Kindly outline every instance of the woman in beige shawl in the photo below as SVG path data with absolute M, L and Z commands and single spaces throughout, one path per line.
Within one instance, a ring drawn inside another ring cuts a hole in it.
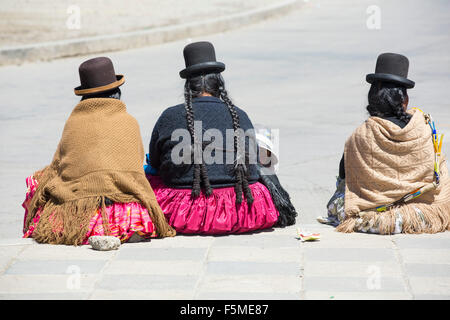
M 369 104 L 367 108 L 370 115 L 369 119 L 356 129 L 346 142 L 343 156 L 341 161 L 336 193 L 328 203 L 328 217 L 318 217 L 319 222 L 335 225 L 338 231 L 345 232 L 359 231 L 384 234 L 401 233 L 434 233 L 450 230 L 450 183 L 445 156 L 441 153 L 442 140 L 433 130 L 434 123 L 420 109 L 407 110 L 408 100 L 407 89 L 414 87 L 414 82 L 407 79 L 409 60 L 401 54 L 385 53 L 378 57 L 375 73 L 367 75 L 367 81 L 372 84 L 368 96 Z
M 86 244 L 90 236 L 112 235 L 124 242 L 133 237 L 144 238 L 174 236 L 175 232 L 167 223 L 157 202 L 153 191 L 145 176 L 143 167 L 144 153 L 138 122 L 127 112 L 125 104 L 120 100 L 121 93 L 119 88 L 124 82 L 124 76 L 115 74 L 111 59 L 104 57 L 99 57 L 87 61 L 81 64 L 79 69 L 81 84 L 74 92 L 83 98 L 73 110 L 65 125 L 62 136 L 50 165 L 27 179 L 28 190 L 25 202 L 24 237 L 31 237 L 42 243 L 77 245 Z

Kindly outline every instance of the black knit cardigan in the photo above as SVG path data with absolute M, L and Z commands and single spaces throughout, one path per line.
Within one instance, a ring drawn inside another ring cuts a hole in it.
M 181 140 L 172 141 L 172 133 L 177 129 L 187 129 L 186 113 L 184 104 L 179 104 L 165 110 L 158 119 L 153 130 L 149 147 L 150 161 L 150 165 L 157 170 L 165 185 L 174 188 L 192 188 L 193 180 L 193 164 L 176 164 L 172 161 L 171 156 L 172 150 Z M 222 133 L 223 139 L 223 164 L 214 163 L 205 165 L 212 188 L 234 186 L 236 180 L 234 176 L 233 164 L 226 164 L 226 152 L 233 152 L 234 156 L 231 158 L 235 159 L 235 155 L 234 148 L 226 148 L 226 129 L 233 129 L 231 114 L 223 101 L 215 97 L 207 96 L 193 99 L 194 121 L 202 121 L 202 129 L 203 135 L 209 129 L 217 129 Z M 240 127 L 245 131 L 253 128 L 252 122 L 244 111 L 236 107 L 240 120 Z M 249 172 L 249 176 L 248 180 L 250 184 L 257 182 L 260 177 L 255 163 L 248 166 Z M 246 142 L 246 151 L 252 145 L 256 146 L 256 143 L 249 144 L 249 140 L 247 137 Z M 253 134 L 250 139 L 255 139 Z M 208 140 L 206 136 L 204 140 Z

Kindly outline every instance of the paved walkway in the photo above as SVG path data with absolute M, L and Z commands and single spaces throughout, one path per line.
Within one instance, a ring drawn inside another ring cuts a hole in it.
M 318 242 L 301 242 L 295 238 L 295 227 L 247 235 L 217 237 L 183 236 L 144 243 L 123 244 L 118 251 L 100 252 L 92 250 L 90 246 L 72 247 L 34 244 L 31 240 L 0 240 L 0 299 L 227 299 L 450 299 L 449 263 L 450 232 L 433 235 L 406 235 L 384 236 L 361 234 L 348 235 L 335 232 L 332 227 L 309 226 L 320 231 L 323 238 Z
M 333 228 L 317 224 L 314 217 L 325 214 L 325 205 L 332 193 L 345 139 L 366 117 L 365 106 L 368 86 L 364 81 L 366 73 L 372 72 L 377 54 L 386 51 L 405 53 L 411 60 L 410 78 L 416 81 L 416 88 L 410 91 L 410 104 L 433 114 L 441 131 L 450 137 L 450 110 L 448 106 L 449 66 L 448 2 L 400 1 L 378 1 L 382 16 L 381 30 L 368 30 L 366 24 L 368 3 L 330 0 L 311 1 L 300 10 L 280 19 L 268 21 L 235 31 L 208 37 L 216 46 L 218 60 L 228 64 L 224 74 L 230 94 L 237 104 L 245 109 L 255 123 L 264 123 L 280 129 L 280 179 L 289 191 L 300 214 L 296 226 L 248 235 L 216 237 L 182 236 L 145 243 L 125 244 L 116 252 L 95 252 L 87 246 L 79 248 L 33 244 L 32 240 L 20 239 L 23 211 L 20 207 L 25 191 L 25 177 L 50 161 L 61 134 L 64 123 L 77 100 L 72 94 L 79 81 L 76 70 L 84 57 L 0 68 L 0 95 L 4 101 L 0 110 L 1 155 L 0 164 L 0 222 L 0 298 L 118 298 L 273 299 L 406 298 L 450 298 L 450 232 L 431 235 L 404 235 L 386 236 L 336 233 Z M 117 73 L 125 73 L 126 83 L 123 87 L 123 97 L 130 113 L 138 119 L 146 147 L 154 124 L 163 109 L 182 101 L 182 83 L 177 72 L 183 68 L 182 49 L 187 42 L 179 41 L 155 47 L 108 54 L 115 63 Z M 322 241 L 303 244 L 295 238 L 297 226 L 322 233 Z M 443 149 L 448 155 L 450 150 L 448 142 Z

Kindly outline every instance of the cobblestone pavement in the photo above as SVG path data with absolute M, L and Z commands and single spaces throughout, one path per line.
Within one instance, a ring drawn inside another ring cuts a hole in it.
M 295 227 L 251 234 L 218 237 L 178 236 L 174 238 L 153 240 L 148 243 L 126 243 L 119 250 L 104 252 L 94 251 L 88 246 L 77 247 L 34 244 L 30 239 L 6 239 L 0 241 L 0 299 L 336 299 L 450 299 L 449 264 L 450 232 L 433 235 L 406 235 L 384 236 L 361 234 L 342 234 L 327 226 L 305 225 L 320 232 L 323 240 L 316 242 L 301 242 L 294 237 Z
M 316 216 L 325 214 L 325 205 L 334 190 L 339 161 L 346 137 L 366 118 L 365 106 L 368 87 L 364 75 L 373 71 L 378 53 L 387 51 L 405 53 L 410 59 L 410 78 L 416 81 L 416 87 L 410 91 L 410 105 L 419 107 L 433 115 L 441 132 L 450 137 L 450 109 L 448 103 L 450 52 L 448 12 L 450 5 L 447 1 L 308 1 L 302 9 L 280 19 L 268 21 L 235 31 L 208 37 L 216 46 L 218 60 L 226 63 L 225 79 L 230 93 L 237 105 L 245 109 L 255 123 L 267 124 L 280 129 L 280 180 L 290 192 L 300 215 L 295 226 L 246 235 L 217 237 L 183 236 L 143 243 L 125 244 L 117 251 L 95 252 L 89 246 L 79 247 L 39 245 L 28 239 L 20 239 L 23 211 L 20 206 L 25 192 L 25 177 L 50 161 L 59 139 L 64 123 L 78 99 L 71 94 L 78 81 L 77 67 L 86 57 L 0 68 L 0 95 L 3 101 L 0 113 L 1 150 L 0 169 L 0 216 L 0 298 L 5 299 L 23 298 L 86 299 L 106 298 L 211 299 L 450 299 L 450 232 L 431 235 L 404 235 L 384 236 L 361 234 L 341 234 L 314 221 Z M 125 73 L 126 83 L 123 87 L 123 97 L 130 113 L 138 119 L 146 147 L 154 124 L 163 109 L 182 101 L 182 80 L 178 78 L 178 71 L 183 68 L 182 50 L 185 40 L 159 46 L 108 54 L 114 61 L 117 73 Z M 381 9 L 381 30 L 369 30 L 366 26 L 368 6 L 373 4 Z M 301 242 L 295 238 L 297 227 L 322 233 L 320 242 Z M 444 151 L 449 154 L 448 142 Z

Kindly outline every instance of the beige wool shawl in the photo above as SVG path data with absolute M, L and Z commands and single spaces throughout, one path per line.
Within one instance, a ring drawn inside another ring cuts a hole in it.
M 450 226 L 450 180 L 445 157 L 440 155 L 440 183 L 439 187 L 428 192 L 413 200 L 401 205 L 393 207 L 384 212 L 376 212 L 375 207 L 390 204 L 400 199 L 407 194 L 416 190 L 434 181 L 434 152 L 431 129 L 425 120 L 424 114 L 416 109 L 408 111 L 413 117 L 403 129 L 390 121 L 377 117 L 371 117 L 354 131 L 345 144 L 344 158 L 346 177 L 345 202 L 345 212 L 346 218 L 336 230 L 344 232 L 351 232 L 356 230 L 356 225 L 364 224 L 377 227 L 383 235 L 394 232 L 396 216 L 400 213 L 403 223 L 403 233 L 432 233 L 448 230 Z
M 33 238 L 38 242 L 76 245 L 81 244 L 88 231 L 89 222 L 98 209 L 102 208 L 104 229 L 108 232 L 108 224 L 104 211 L 105 196 L 116 203 L 139 202 L 147 209 L 160 237 L 175 236 L 175 230 L 168 225 L 143 170 L 144 152 L 139 126 L 135 118 L 127 113 L 125 104 L 119 100 L 107 98 L 94 98 L 81 101 L 73 110 L 65 125 L 62 135 L 51 164 L 33 175 L 39 184 L 30 204 L 25 224 L 27 228 L 38 211 L 41 218 L 33 233 Z

